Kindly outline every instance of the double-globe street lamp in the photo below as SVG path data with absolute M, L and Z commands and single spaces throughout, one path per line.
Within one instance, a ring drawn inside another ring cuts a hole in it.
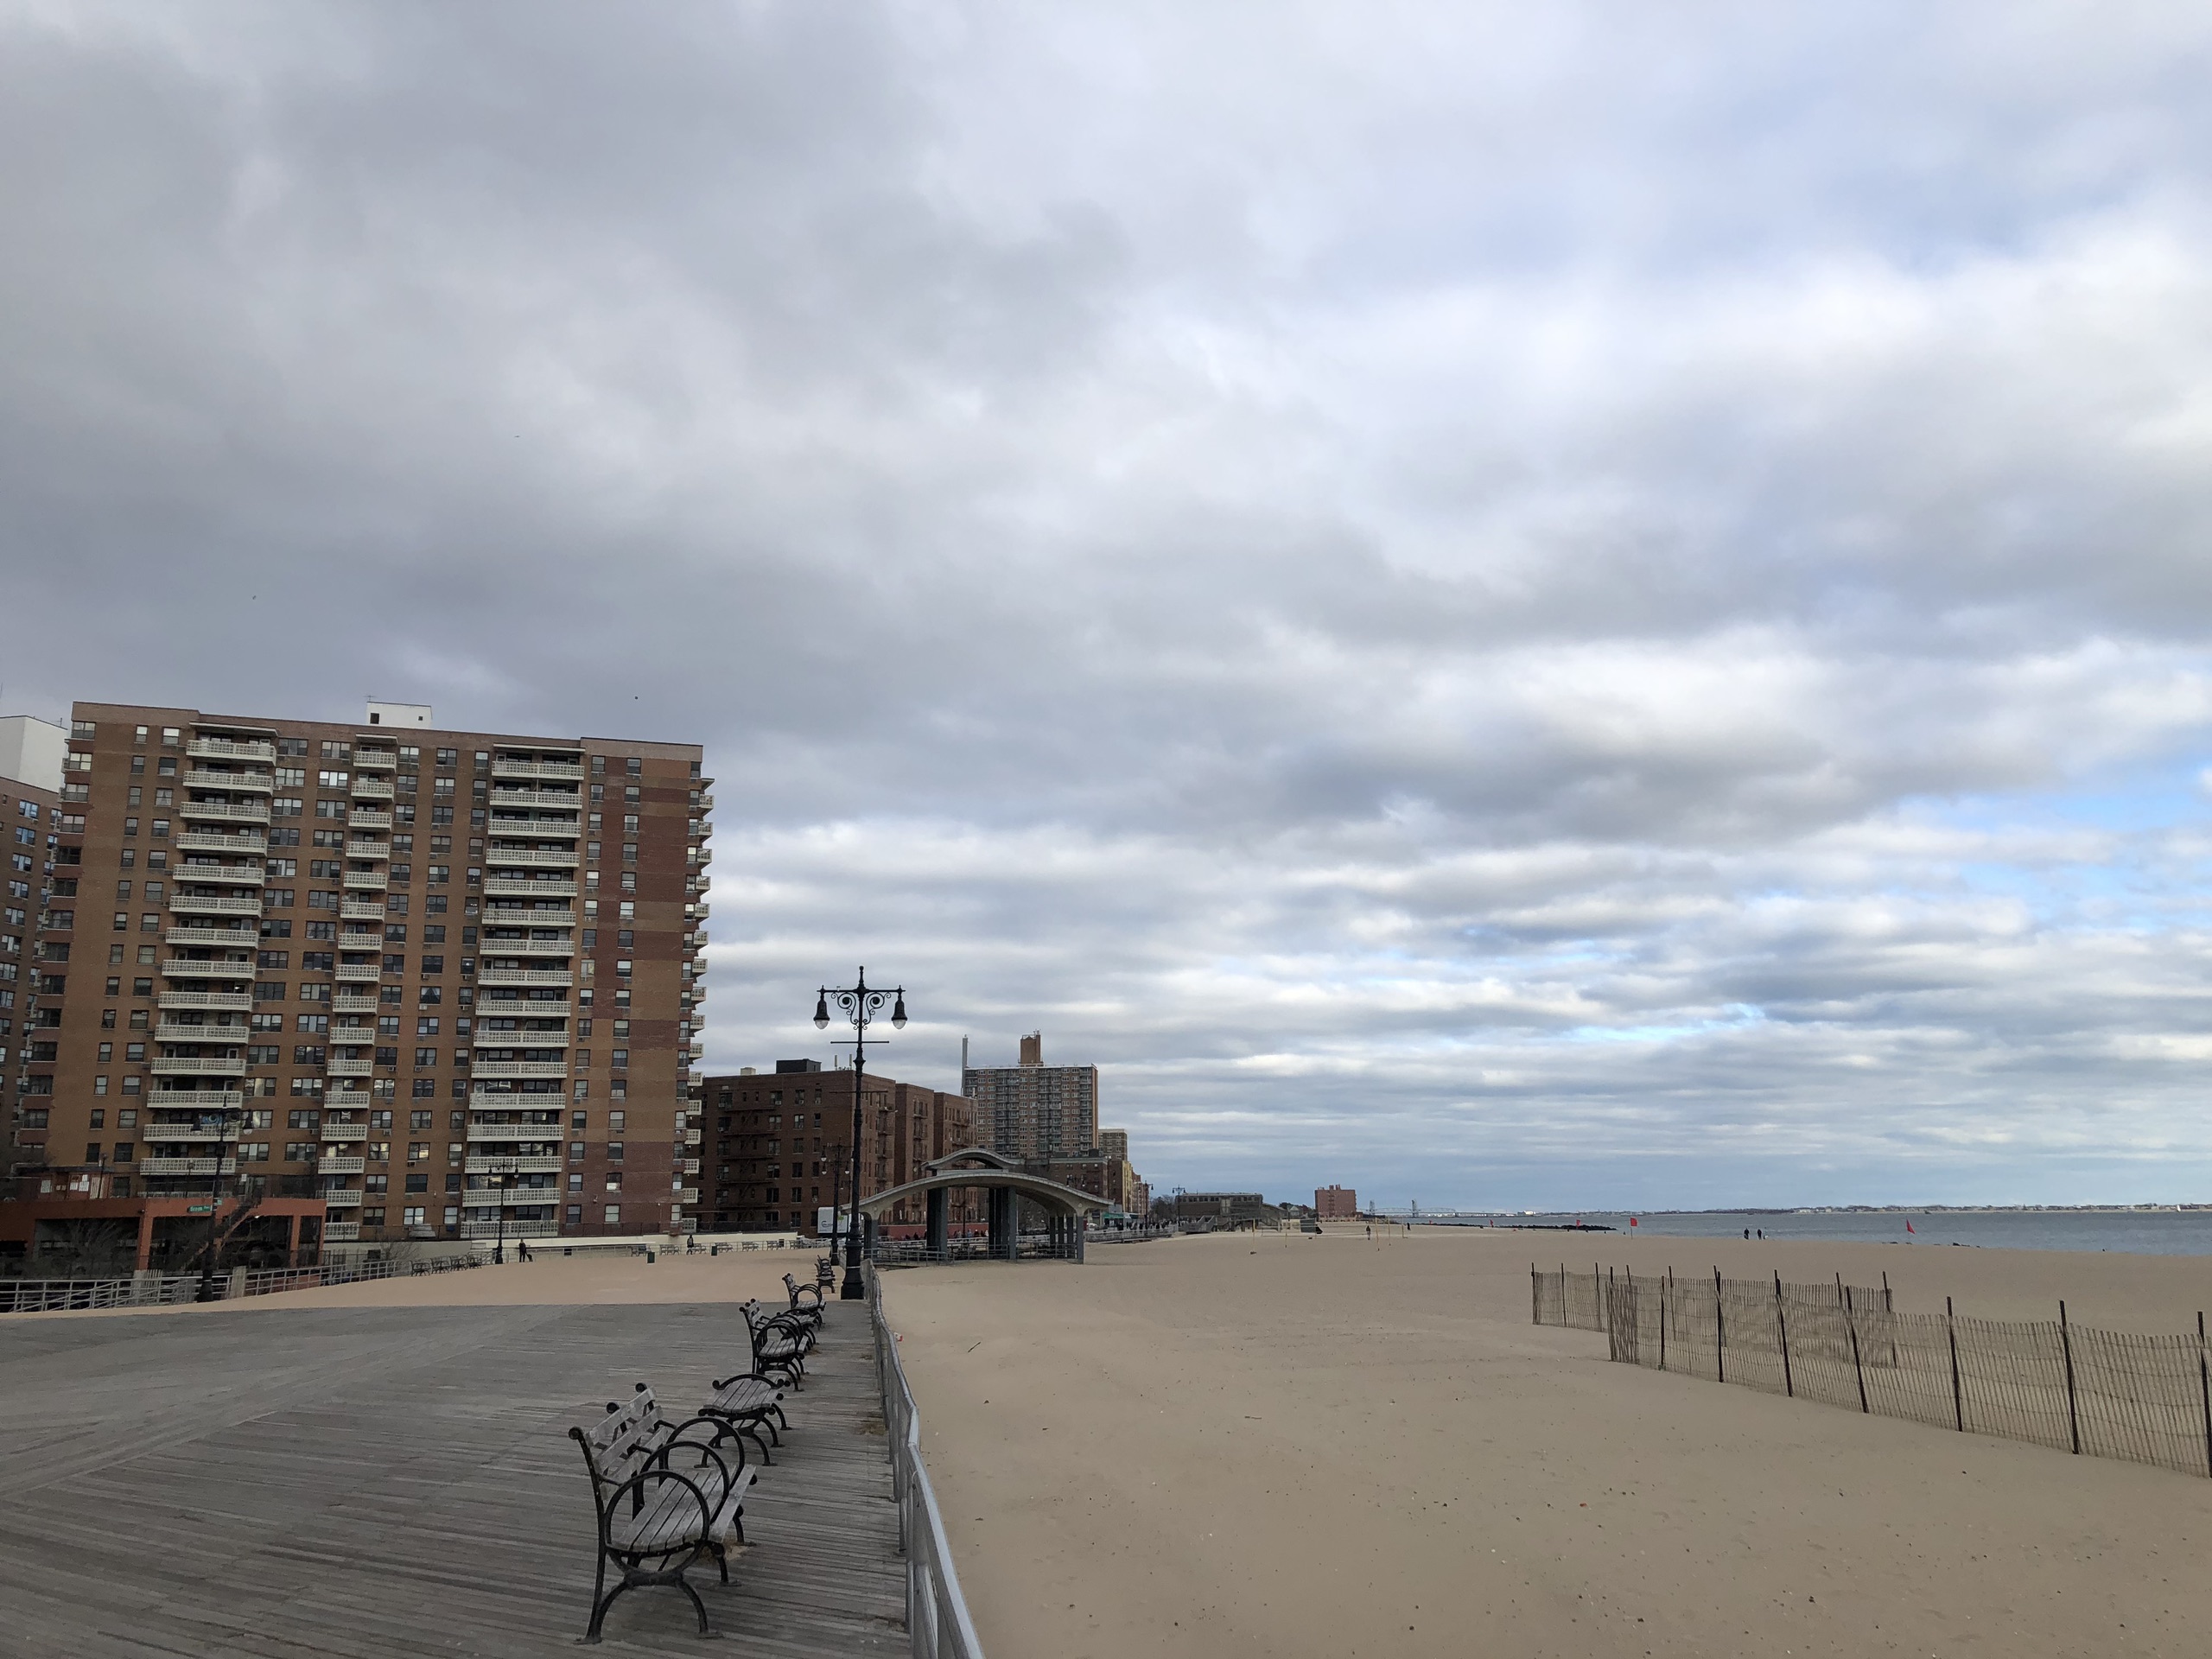
M 868 1029 L 887 1002 L 892 1006 L 890 1019 L 894 1028 L 903 1028 L 907 1022 L 901 987 L 878 988 L 867 986 L 863 965 L 853 988 L 821 988 L 813 1021 L 819 1030 L 830 1024 L 830 1005 L 832 1001 L 855 1028 L 853 1065 L 852 1171 L 851 1196 L 853 1216 L 848 1236 L 845 1270 L 840 1300 L 861 1300 L 866 1294 L 860 1269 L 862 1250 L 860 1220 L 861 1191 L 862 1074 Z M 879 1046 L 888 1039 L 875 1039 Z

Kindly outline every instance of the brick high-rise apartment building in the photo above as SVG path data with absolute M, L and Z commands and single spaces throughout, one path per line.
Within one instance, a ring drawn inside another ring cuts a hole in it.
M 811 1229 L 819 1210 L 836 1202 L 850 1205 L 853 1073 L 840 1069 L 824 1072 L 815 1060 L 779 1061 L 772 1074 L 751 1071 L 705 1079 L 703 1099 L 714 1131 L 710 1208 L 714 1227 L 745 1230 Z M 861 1198 L 922 1176 L 926 1163 L 977 1144 L 974 1109 L 967 1099 L 863 1071 L 861 1092 L 863 1135 Z M 950 1217 L 956 1224 L 982 1221 L 981 1193 L 956 1192 Z M 896 1211 L 886 1222 L 894 1224 L 922 1219 Z
M 1019 1064 L 1012 1067 L 963 1067 L 963 1090 L 975 1105 L 979 1128 L 990 1149 L 1038 1166 L 1096 1153 L 1098 1147 L 1098 1073 L 1096 1065 L 1046 1066 L 1041 1056 L 1041 1033 L 1032 1033 L 1020 1039 Z
M 233 1139 L 245 1180 L 313 1174 L 323 1243 L 462 1236 L 520 1236 L 632 1234 L 693 1227 L 698 1133 L 688 1113 L 702 987 L 709 786 L 696 745 L 434 730 L 427 708 L 372 704 L 363 724 L 210 715 L 188 709 L 77 703 L 69 734 L 54 868 L 76 895 L 42 950 L 40 1015 L 49 1035 L 33 1050 L 29 1084 L 49 1093 L 43 1141 L 18 1129 L 16 1166 L 99 1166 L 113 1193 L 167 1207 L 207 1188 L 217 1168 L 207 1141 Z
M 59 844 L 60 757 L 46 752 L 60 747 L 60 729 L 25 717 L 0 718 L 0 1123 L 42 1142 L 48 1125 L 49 1105 L 42 1091 L 23 1100 L 18 1091 L 29 1086 L 29 1062 L 35 1043 L 41 933 L 52 896 L 53 861 Z M 62 902 L 67 907 L 76 896 L 76 881 L 64 876 Z

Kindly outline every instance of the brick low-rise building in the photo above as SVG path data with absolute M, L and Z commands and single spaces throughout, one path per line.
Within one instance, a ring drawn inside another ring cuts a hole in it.
M 825 1071 L 812 1060 L 789 1060 L 764 1073 L 753 1069 L 705 1079 L 702 1101 L 709 1139 L 708 1223 L 718 1230 L 762 1231 L 810 1230 L 832 1203 L 850 1205 L 854 1072 L 840 1069 Z M 920 1177 L 928 1162 L 975 1145 L 977 1130 L 972 1105 L 965 1097 L 863 1071 L 861 1198 Z M 951 1218 L 956 1224 L 982 1224 L 980 1196 L 956 1195 Z M 918 1206 L 912 1217 L 897 1210 L 884 1221 L 887 1228 L 922 1224 Z
M 40 954 L 38 1020 L 28 1084 L 46 1099 L 42 1140 L 19 1125 L 13 1158 L 17 1180 L 99 1173 L 109 1198 L 170 1202 L 220 1185 L 307 1191 L 313 1226 L 294 1230 L 299 1246 L 421 1238 L 635 1234 L 695 1225 L 698 1147 L 690 1071 L 700 1017 L 709 797 L 697 746 L 433 729 L 426 708 L 372 704 L 362 723 L 207 715 L 195 709 L 79 702 L 69 732 L 53 865 L 74 902 L 50 904 Z
M 1355 1190 L 1332 1185 L 1327 1187 L 1315 1190 L 1313 1203 L 1315 1216 L 1319 1219 L 1353 1219 L 1359 1214 Z

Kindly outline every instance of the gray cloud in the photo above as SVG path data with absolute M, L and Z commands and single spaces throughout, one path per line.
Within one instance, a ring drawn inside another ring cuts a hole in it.
M 432 700 L 457 723 L 696 737 L 720 777 L 710 1063 L 754 1063 L 811 1043 L 810 986 L 862 958 L 917 990 L 897 1065 L 943 1077 L 963 1030 L 994 1052 L 1041 1024 L 1056 1054 L 1096 1055 L 1148 1174 L 1513 1204 L 2193 1194 L 2212 1167 L 2192 1081 L 2204 1057 L 2205 801 L 2192 784 L 2210 719 L 2212 308 L 2203 19 L 2152 6 L 2071 19 L 1993 6 L 1750 17 L 1733 10 L 1141 7 L 1093 14 L 988 6 L 204 6 L 183 13 L 23 4 L 0 16 L 0 680 L 49 713 L 75 695 L 350 713 L 365 692 Z

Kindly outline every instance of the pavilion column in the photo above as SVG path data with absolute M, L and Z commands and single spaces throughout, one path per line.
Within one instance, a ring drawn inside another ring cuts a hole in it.
M 933 1259 L 944 1259 L 947 1246 L 947 1222 L 949 1205 L 949 1191 L 942 1187 L 931 1190 L 927 1195 L 927 1242 L 930 1253 Z

